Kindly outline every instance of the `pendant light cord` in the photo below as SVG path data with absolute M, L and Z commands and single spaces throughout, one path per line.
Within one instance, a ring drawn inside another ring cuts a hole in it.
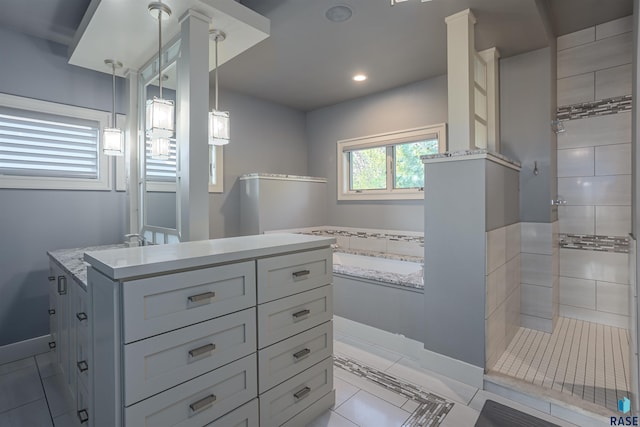
M 158 46 L 159 46 L 158 53 L 159 51 L 158 66 L 159 91 L 159 96 L 161 99 L 163 98 L 162 93 L 162 79 L 161 72 L 162 68 L 161 67 L 162 45 L 162 24 L 161 26 L 162 18 L 162 10 L 158 8 L 159 36 L 158 38 L 159 42 Z
M 116 97 L 115 93 L 116 89 L 115 64 L 115 60 L 112 64 L 112 126 L 115 130 L 116 126 L 116 120 L 115 109 Z
M 216 36 L 215 39 L 215 74 L 214 72 L 215 80 L 215 109 L 217 112 L 218 108 L 218 36 Z

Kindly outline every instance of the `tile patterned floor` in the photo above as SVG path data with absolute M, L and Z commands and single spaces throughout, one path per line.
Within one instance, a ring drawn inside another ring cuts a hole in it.
M 333 408 L 310 423 L 309 427 L 379 427 L 428 426 L 419 419 L 430 409 L 443 417 L 430 417 L 439 422 L 440 427 L 473 427 L 486 398 L 491 399 L 555 423 L 562 427 L 576 427 L 546 413 L 535 410 L 489 392 L 481 390 L 423 369 L 414 361 L 394 352 L 336 333 L 334 347 L 337 363 L 334 370 L 334 386 L 336 390 L 336 402 Z M 55 369 L 52 358 L 53 353 L 47 353 L 0 366 L 0 427 L 80 427 L 74 413 L 67 412 L 68 404 L 62 391 L 61 378 Z M 431 408 L 420 399 L 426 396 L 433 402 L 438 402 L 448 407 L 446 415 L 441 408 Z
M 491 371 L 510 376 L 537 385 L 562 392 L 616 411 L 617 400 L 629 395 L 630 385 L 630 371 L 628 357 L 630 340 L 627 330 L 595 323 L 560 317 L 554 332 L 550 334 L 521 327 L 507 349 L 499 359 Z

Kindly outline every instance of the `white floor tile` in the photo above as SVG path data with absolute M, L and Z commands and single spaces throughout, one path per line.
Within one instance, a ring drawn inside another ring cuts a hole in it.
M 473 427 L 479 415 L 479 411 L 464 405 L 455 404 L 450 412 L 446 416 L 443 421 L 440 425 L 440 427 Z
M 67 386 L 61 373 L 42 380 L 47 398 L 52 417 L 54 418 L 67 412 L 68 412 L 71 407 L 73 402 L 69 402 L 70 396 L 70 392 L 66 391 Z
M 474 397 L 468 406 L 480 412 L 486 400 L 492 400 L 536 417 L 556 424 L 561 427 L 576 427 L 576 425 L 559 419 L 548 414 L 531 408 L 514 401 L 484 390 L 480 390 Z
M 41 378 L 46 378 L 60 373 L 57 366 L 56 353 L 54 352 L 47 352 L 35 356 L 35 358 Z
M 44 398 L 44 394 L 38 373 L 35 363 L 29 366 L 0 376 L 0 413 L 26 404 Z
M 33 357 L 29 357 L 24 359 L 0 365 L 0 376 L 17 370 L 26 368 L 35 365 L 35 361 Z
M 410 413 L 412 413 L 420 406 L 419 403 L 413 400 L 408 400 L 401 408 L 406 411 Z
M 371 394 L 392 404 L 398 408 L 405 404 L 408 399 L 403 396 L 376 384 L 366 379 L 334 366 L 334 376 L 335 376 L 360 389 L 365 390 Z
M 384 371 L 390 367 L 402 357 L 400 355 L 375 346 L 368 345 L 364 343 L 355 341 L 356 340 L 345 339 L 345 341 L 334 341 L 334 352 L 359 361 L 371 367 Z
M 333 411 L 327 411 L 322 415 L 317 418 L 307 425 L 307 427 L 358 427 L 358 426 L 345 418 L 338 414 Z
M 52 426 L 51 419 L 47 405 L 46 400 L 43 398 L 0 414 L 0 426 L 7 427 L 48 427 Z
M 470 402 L 477 390 L 476 388 L 460 382 L 426 370 L 420 367 L 418 362 L 409 359 L 403 358 L 385 372 L 389 374 L 405 380 L 437 395 L 459 402 L 466 404 Z
M 361 389 L 345 381 L 334 375 L 334 387 L 336 391 L 335 405 L 333 406 L 336 408 L 338 407 Z M 335 367 L 334 370 L 338 370 Z
M 361 390 L 336 410 L 338 414 L 359 425 L 369 427 L 399 427 L 407 420 L 410 415 L 409 413 L 371 394 Z

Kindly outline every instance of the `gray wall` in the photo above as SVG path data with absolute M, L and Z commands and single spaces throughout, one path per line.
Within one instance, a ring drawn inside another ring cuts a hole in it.
M 231 132 L 231 141 L 224 149 L 224 194 L 210 194 L 210 236 L 214 238 L 235 236 L 240 235 L 240 183 L 238 179 L 242 174 L 256 172 L 302 175 L 308 175 L 307 158 L 307 145 L 305 139 L 305 113 L 232 91 L 220 91 L 219 108 L 230 112 Z M 209 105 L 213 105 L 212 97 Z
M 329 225 L 416 231 L 423 231 L 424 205 L 423 200 L 401 201 L 337 201 L 336 170 L 336 144 L 338 140 L 359 137 L 446 122 L 447 118 L 447 76 L 441 76 L 313 111 L 307 114 L 307 128 L 309 175 L 327 177 L 327 219 Z
M 519 203 L 517 202 L 519 194 L 519 188 L 518 184 L 519 176 L 519 172 L 513 169 L 491 162 L 487 162 L 486 178 L 487 200 L 485 208 L 486 212 L 486 232 L 519 222 Z
M 552 213 L 550 201 L 556 193 L 551 190 L 557 188 L 556 171 L 556 136 L 551 129 L 550 120 L 555 114 L 554 99 L 551 94 L 555 89 L 555 72 L 553 72 L 555 52 L 551 47 L 538 50 L 500 60 L 501 146 L 502 153 L 508 157 L 518 160 L 523 164 L 520 176 L 520 220 L 524 222 L 550 222 L 556 220 L 557 212 Z M 532 173 L 536 160 L 539 172 L 537 176 Z
M 632 233 L 637 239 L 640 232 L 638 228 L 640 224 L 640 211 L 638 208 L 638 190 L 640 187 L 640 176 L 638 169 L 640 151 L 637 146 L 640 140 L 640 110 L 637 103 L 640 98 L 640 85 L 638 82 L 638 76 L 640 72 L 640 0 L 634 0 L 634 26 L 633 41 L 634 45 L 633 49 L 632 70 L 632 96 L 635 101 L 632 119 Z M 640 261 L 636 264 L 640 267 Z
M 0 269 L 3 273 L 0 279 L 0 346 L 43 335 L 49 333 L 48 316 L 48 259 L 45 251 L 62 248 L 114 243 L 123 239 L 125 219 L 125 194 L 112 191 L 64 191 L 0 189 Z M 20 34 L 0 27 L 0 55 L 2 59 L 0 85 L 0 92 L 66 104 L 111 111 L 111 76 L 71 66 L 66 63 L 66 47 L 61 45 Z M 118 81 L 120 106 L 125 105 L 122 82 Z

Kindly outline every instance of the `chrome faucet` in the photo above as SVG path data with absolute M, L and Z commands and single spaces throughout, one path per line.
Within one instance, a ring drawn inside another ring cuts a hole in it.
M 147 246 L 151 244 L 145 237 L 139 234 L 135 233 L 131 234 L 125 234 L 124 238 L 129 239 L 125 242 L 127 243 L 131 243 L 130 239 L 134 236 L 137 240 L 138 245 L 136 246 Z

